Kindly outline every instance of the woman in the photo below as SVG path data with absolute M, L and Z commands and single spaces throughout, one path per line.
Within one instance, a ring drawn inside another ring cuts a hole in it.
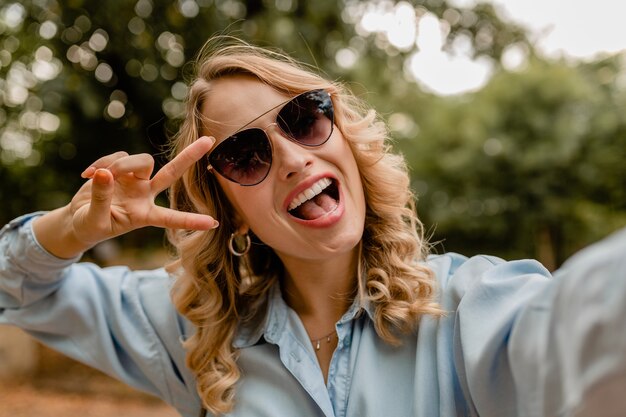
M 88 180 L 69 205 L 55 211 L 24 216 L 5 226 L 0 237 L 0 322 L 18 325 L 53 347 L 141 389 L 162 397 L 183 415 L 282 416 L 456 416 L 570 415 L 621 396 L 608 394 L 625 386 L 625 339 L 620 317 L 626 303 L 616 295 L 608 306 L 594 298 L 603 287 L 622 288 L 625 238 L 618 236 L 572 261 L 567 279 L 549 279 L 549 273 L 535 261 L 506 262 L 490 257 L 465 258 L 454 254 L 426 257 L 427 249 L 414 208 L 403 158 L 388 152 L 385 127 L 340 85 L 327 81 L 283 55 L 237 42 L 204 51 L 197 61 L 196 77 L 190 88 L 186 118 L 173 143 L 173 160 L 152 177 L 152 157 L 119 153 L 100 158 L 81 174 Z M 179 256 L 166 270 L 132 272 L 122 267 L 104 269 L 76 262 L 81 253 L 99 242 L 146 225 L 166 227 Z M 170 187 L 171 208 L 154 206 L 155 195 Z M 584 309 L 592 312 L 581 327 L 576 320 Z M 585 284 L 591 274 L 600 278 L 602 286 Z

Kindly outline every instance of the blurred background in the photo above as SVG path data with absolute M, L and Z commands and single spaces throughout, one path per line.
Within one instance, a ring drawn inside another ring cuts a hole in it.
M 575 251 L 626 224 L 626 27 L 620 20 L 626 8 L 616 1 L 514 0 L 421 0 L 407 1 L 383 0 L 148 0 L 104 2 L 97 0 L 0 0 L 0 225 L 23 213 L 65 205 L 82 183 L 79 173 L 98 157 L 114 151 L 151 152 L 162 165 L 164 145 L 180 121 L 190 73 L 188 63 L 209 36 L 226 32 L 263 46 L 278 47 L 302 61 L 318 66 L 326 77 L 343 82 L 373 106 L 389 124 L 396 149 L 407 157 L 418 199 L 418 209 L 437 252 L 488 253 L 507 258 L 536 258 L 553 270 Z M 105 393 L 133 412 L 115 410 L 116 415 L 143 415 L 124 400 L 151 407 L 150 415 L 173 415 L 169 409 L 135 394 L 40 347 L 29 348 L 29 338 L 15 348 L 19 336 L 0 328 L 0 375 L 27 375 L 0 388 L 0 416 L 34 415 L 36 397 L 65 395 L 62 404 L 74 404 L 68 395 Z M 101 264 L 124 263 L 140 268 L 158 266 L 165 260 L 162 231 L 145 229 L 97 247 L 85 256 Z M 101 411 L 81 409 L 82 415 L 100 416 Z M 79 413 L 73 409 L 49 416 Z

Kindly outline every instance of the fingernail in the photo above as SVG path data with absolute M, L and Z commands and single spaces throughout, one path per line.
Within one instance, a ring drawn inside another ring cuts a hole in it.
M 96 169 L 95 167 L 91 166 L 90 166 L 81 173 L 81 177 L 84 178 L 89 178 L 95 173 Z
M 215 228 L 219 227 L 219 223 L 216 219 L 212 228 L 213 229 L 217 229 Z
M 104 184 L 108 184 L 110 179 L 108 174 L 104 173 L 109 170 L 103 169 L 97 169 L 93 175 L 93 179 L 98 181 L 99 183 Z

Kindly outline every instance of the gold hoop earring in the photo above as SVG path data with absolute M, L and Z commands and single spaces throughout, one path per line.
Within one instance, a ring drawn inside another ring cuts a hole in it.
M 251 241 L 250 237 L 247 233 L 243 234 L 232 233 L 229 239 L 228 244 L 228 248 L 231 254 L 238 257 L 245 256 L 243 255 L 247 254 L 251 247 Z

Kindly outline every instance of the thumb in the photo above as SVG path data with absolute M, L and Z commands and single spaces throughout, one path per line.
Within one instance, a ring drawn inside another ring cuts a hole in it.
M 110 215 L 110 209 L 114 188 L 114 179 L 112 173 L 107 169 L 99 169 L 94 172 L 92 183 L 91 200 L 88 215 L 91 219 L 97 219 L 108 218 Z

